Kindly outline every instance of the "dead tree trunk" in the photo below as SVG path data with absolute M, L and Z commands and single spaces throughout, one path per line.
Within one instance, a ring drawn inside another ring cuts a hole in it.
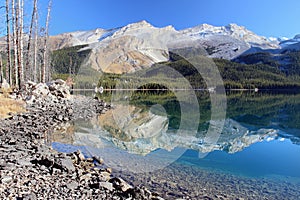
M 38 33 L 39 35 L 38 26 L 38 13 L 36 9 L 35 19 L 34 20 L 35 27 L 34 42 L 33 63 L 33 78 L 34 82 L 37 82 L 37 63 L 38 47 Z
M 23 41 L 24 43 L 23 34 L 23 24 L 24 18 L 23 14 L 24 10 L 23 11 L 24 5 L 24 0 L 19 0 L 18 5 L 19 30 L 18 45 L 18 74 L 19 79 L 18 84 L 19 82 L 18 89 L 19 87 L 19 90 L 24 83 L 24 58 Z
M 11 71 L 12 67 L 11 60 L 11 52 L 10 39 L 11 41 L 10 25 L 9 12 L 10 8 L 9 4 L 9 0 L 6 0 L 6 18 L 7 34 L 7 57 L 6 74 L 6 79 L 9 84 L 12 85 L 12 76 Z M 2 71 L 1 72 L 2 74 Z
M 18 39 L 17 41 L 18 33 L 18 19 L 17 8 L 15 4 L 15 0 L 12 0 L 12 20 L 13 34 L 14 58 L 14 69 L 15 81 L 15 85 L 17 86 L 19 85 L 18 80 Z
M 3 69 L 2 56 L 0 52 L 0 83 L 4 82 L 3 81 L 3 70 L 2 72 Z
M 44 38 L 45 38 L 44 42 L 43 57 L 42 74 L 42 82 L 46 82 L 46 76 L 50 76 L 45 73 L 50 73 L 48 59 L 47 52 L 48 54 L 48 41 L 49 27 L 50 15 L 52 3 L 52 0 L 49 0 L 48 6 L 47 17 L 46 21 L 45 34 Z
M 32 59 L 31 54 L 32 56 L 31 48 L 33 40 L 32 39 L 33 35 L 33 31 L 35 22 L 35 20 L 37 13 L 37 0 L 34 0 L 33 5 L 33 9 L 31 19 L 29 32 L 29 36 L 27 48 L 27 56 L 25 68 L 25 79 L 29 79 L 32 80 L 34 75 L 30 73 L 33 72 L 34 68 L 31 64 L 32 64 Z

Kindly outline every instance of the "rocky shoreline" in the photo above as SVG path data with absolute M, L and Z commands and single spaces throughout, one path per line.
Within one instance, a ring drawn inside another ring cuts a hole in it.
M 20 98 L 26 101 L 26 113 L 18 114 L 2 120 L 0 120 L 0 199 L 161 199 L 158 194 L 152 193 L 144 187 L 135 187 L 129 184 L 122 179 L 117 177 L 113 177 L 111 168 L 105 166 L 102 159 L 97 157 L 87 158 L 79 151 L 73 153 L 67 154 L 57 152 L 47 145 L 47 135 L 62 123 L 80 118 L 88 119 L 105 111 L 111 107 L 100 100 L 91 98 L 74 96 L 70 95 L 69 89 L 63 80 L 57 80 L 46 84 L 37 84 L 30 82 L 27 83 L 22 91 L 14 94 L 13 98 Z

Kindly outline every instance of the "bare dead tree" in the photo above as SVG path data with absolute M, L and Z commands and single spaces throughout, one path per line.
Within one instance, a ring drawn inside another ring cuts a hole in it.
M 34 0 L 33 3 L 33 9 L 31 19 L 29 32 L 29 36 L 27 48 L 27 56 L 25 68 L 25 78 L 28 79 L 32 79 L 33 77 L 33 73 L 31 77 L 30 74 L 30 72 L 33 72 L 34 68 L 31 64 L 32 57 L 31 56 L 32 52 L 31 51 L 32 42 L 33 42 L 32 38 L 34 33 L 33 33 L 35 25 L 35 20 L 37 13 L 37 0 Z
M 3 68 L 2 70 L 3 67 L 2 56 L 0 52 L 0 83 L 4 82 L 3 81 L 3 70 L 2 72 Z
M 13 40 L 14 58 L 14 65 L 15 85 L 17 86 L 19 85 L 18 80 L 18 39 L 17 41 L 18 33 L 18 16 L 17 12 L 18 12 L 15 0 L 12 0 L 12 18 L 13 36 Z
M 36 13 L 34 19 L 35 32 L 34 35 L 34 44 L 33 61 L 33 78 L 34 82 L 37 82 L 37 63 L 38 47 L 38 31 L 39 33 L 38 28 L 38 16 L 37 7 L 34 9 L 36 9 Z M 36 2 L 37 5 L 37 0 L 35 0 Z
M 10 47 L 11 41 L 10 24 L 9 14 L 10 10 L 10 5 L 9 0 L 6 0 L 6 19 L 7 37 L 7 57 L 6 74 L 6 78 L 9 84 L 12 85 L 12 72 L 11 74 L 12 69 L 11 56 L 11 45 Z M 2 71 L 1 72 L 2 74 Z
M 24 43 L 24 36 L 23 32 L 24 26 L 24 0 L 19 0 L 18 3 L 18 14 L 19 22 L 18 45 L 18 78 L 19 78 L 18 82 L 19 84 L 17 85 L 19 89 L 24 83 L 24 51 L 23 47 Z
M 48 5 L 46 22 L 43 34 L 41 34 L 38 22 L 38 0 L 32 0 L 33 4 L 32 10 L 31 21 L 28 20 L 30 24 L 28 41 L 25 41 L 25 36 L 24 32 L 26 23 L 24 16 L 24 0 L 6 0 L 6 6 L 3 6 L 6 12 L 6 28 L 7 36 L 6 40 L 7 56 L 7 64 L 6 68 L 2 64 L 0 71 L 0 79 L 5 77 L 10 84 L 19 88 L 24 84 L 26 80 L 31 80 L 45 82 L 50 79 L 50 69 L 48 54 L 49 26 L 50 16 L 52 4 L 52 0 L 48 0 Z M 36 74 L 40 73 L 39 76 Z
M 42 72 L 42 76 L 41 80 L 42 82 L 46 82 L 46 78 L 47 74 L 45 73 L 50 73 L 48 60 L 47 54 L 48 52 L 48 46 L 49 30 L 49 26 L 50 16 L 52 4 L 52 0 L 49 0 L 48 7 L 46 23 L 45 32 L 44 40 L 43 57 Z

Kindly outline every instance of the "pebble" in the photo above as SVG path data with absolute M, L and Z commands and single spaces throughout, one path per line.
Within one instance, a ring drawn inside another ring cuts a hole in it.
M 12 181 L 12 177 L 10 176 L 4 176 L 3 178 L 2 176 L 1 182 L 4 183 L 8 183 Z

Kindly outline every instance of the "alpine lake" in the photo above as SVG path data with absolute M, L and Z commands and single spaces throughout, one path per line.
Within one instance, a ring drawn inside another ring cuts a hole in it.
M 104 159 L 105 164 L 112 168 L 114 174 L 122 177 L 134 185 L 143 185 L 167 199 L 300 199 L 300 93 L 293 91 L 226 91 L 225 98 L 225 103 L 212 103 L 212 91 L 154 91 L 105 91 L 97 96 L 114 107 L 91 120 L 82 119 L 66 124 L 51 135 L 52 147 L 61 152 L 71 152 L 80 149 L 87 157 L 96 155 Z M 96 93 L 82 91 L 77 94 L 90 96 Z

